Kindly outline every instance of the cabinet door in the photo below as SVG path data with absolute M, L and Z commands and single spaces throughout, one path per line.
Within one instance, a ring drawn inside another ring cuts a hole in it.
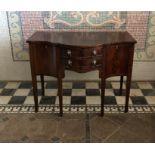
M 30 47 L 30 56 L 31 66 L 35 74 L 41 74 L 55 76 L 57 75 L 57 68 L 58 70 L 57 63 L 57 59 L 61 60 L 58 58 L 57 57 L 56 50 L 53 49 L 55 48 L 51 45 L 41 44 L 37 43 L 39 44 L 31 44 Z
M 107 46 L 105 55 L 105 71 L 106 77 L 109 77 L 115 75 L 115 76 L 120 75 L 126 75 L 128 72 L 129 56 L 131 51 L 129 51 L 130 47 L 128 44 L 124 44 L 122 45 L 111 45 Z

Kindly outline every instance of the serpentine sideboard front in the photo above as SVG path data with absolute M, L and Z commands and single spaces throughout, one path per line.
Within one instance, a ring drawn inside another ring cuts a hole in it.
M 105 115 L 104 114 L 104 106 L 105 86 L 105 82 L 106 78 L 114 76 L 120 76 L 120 95 L 122 92 L 123 75 L 127 77 L 126 82 L 126 91 L 125 112 L 128 112 L 128 104 L 130 91 L 130 87 L 132 71 L 134 50 L 134 46 L 137 41 L 126 31 L 121 31 L 113 32 L 115 31 L 105 32 L 62 32 L 40 31 L 36 31 L 27 41 L 29 44 L 30 60 L 32 77 L 33 91 L 34 95 L 35 109 L 36 113 L 38 110 L 38 103 L 37 84 L 37 80 L 36 76 L 40 75 L 41 78 L 42 94 L 44 97 L 44 76 L 52 76 L 58 78 L 58 89 L 60 112 L 60 116 L 64 115 L 63 114 L 63 110 L 62 87 L 62 80 L 65 75 L 65 69 L 75 71 L 81 73 L 88 72 L 94 70 L 98 70 L 101 81 L 101 116 Z

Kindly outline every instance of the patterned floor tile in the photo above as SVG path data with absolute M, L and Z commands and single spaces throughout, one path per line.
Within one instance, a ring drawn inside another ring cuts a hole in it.
M 143 94 L 141 90 L 139 89 L 130 89 L 130 96 L 143 96 Z
M 151 89 L 146 89 L 142 90 L 144 96 L 155 96 L 155 90 Z
M 147 102 L 147 103 L 151 105 L 151 104 L 155 105 L 155 96 L 145 96 L 145 98 Z
M 86 99 L 86 104 L 89 105 L 100 105 L 101 103 L 101 97 L 99 96 L 87 96 Z
M 25 105 L 29 104 L 34 105 L 34 97 L 32 96 L 27 96 L 24 102 L 24 106 Z M 40 102 L 41 96 L 38 96 L 38 104 Z
M 45 89 L 45 96 L 57 96 L 58 94 L 58 89 Z
M 136 82 L 132 82 L 131 85 L 131 89 L 138 89 L 139 88 Z
M 122 91 L 122 95 L 120 95 L 120 91 L 121 90 L 117 89 L 112 90 L 114 91 L 115 96 L 125 96 L 126 92 L 127 91 L 123 89 Z
M 41 96 L 42 95 L 42 91 L 43 90 L 39 89 L 38 89 L 37 93 L 38 91 L 38 96 Z M 33 89 L 30 89 L 30 91 L 28 95 L 29 96 L 33 96 Z
M 14 95 L 14 94 L 16 90 L 17 89 L 3 89 L 0 94 L 2 96 L 10 96 Z
M 7 82 L 0 81 L 0 88 L 4 88 L 6 86 Z
M 64 89 L 72 89 L 72 82 L 63 82 L 62 86 L 63 86 Z
M 81 82 L 80 81 L 76 82 L 73 82 L 73 87 L 71 88 L 76 89 L 85 89 L 85 82 Z
M 113 89 L 105 89 L 105 96 L 114 96 L 114 92 Z
M 116 96 L 116 100 L 117 104 L 121 105 L 125 105 L 125 96 Z M 133 105 L 131 98 L 129 98 L 129 105 Z
M 55 104 L 56 98 L 55 96 L 43 96 L 40 101 L 41 106 L 43 104 L 47 105 L 54 104 Z
M 4 87 L 7 89 L 17 89 L 19 87 L 20 83 L 21 82 L 8 82 L 6 86 Z
M 0 104 L 8 104 L 12 96 L 0 96 Z
M 105 102 L 104 100 L 105 105 L 117 105 L 117 104 L 116 100 L 114 96 L 105 96 Z
M 28 96 L 28 95 L 30 91 L 30 89 L 17 89 L 15 93 L 14 92 L 14 96 Z
M 70 105 L 71 101 L 71 97 L 69 96 L 63 96 L 63 105 Z M 59 97 L 57 95 L 55 104 L 58 105 L 59 105 Z
M 71 101 L 71 97 L 67 96 L 64 96 L 63 99 L 64 104 L 69 105 L 70 105 Z
M 46 87 L 48 89 L 57 89 L 58 88 L 57 83 L 57 81 L 48 81 Z
M 152 85 L 148 82 L 137 82 L 138 85 L 140 89 L 152 89 L 153 88 Z
M 72 89 L 72 96 L 85 96 L 86 94 L 86 90 L 84 89 Z
M 86 85 L 86 89 L 99 89 L 99 86 L 98 82 L 86 82 L 85 85 Z
M 71 96 L 72 92 L 72 90 L 70 89 L 63 89 L 63 96 Z
M 112 88 L 115 89 L 119 89 L 120 87 L 120 83 L 118 82 L 111 82 Z M 121 88 L 125 89 L 125 84 L 123 82 L 123 87 Z
M 13 96 L 9 102 L 8 104 L 13 104 L 14 105 L 19 104 L 23 104 L 25 100 L 26 97 L 24 96 Z
M 86 89 L 86 96 L 100 96 L 100 90 L 98 89 Z
M 21 82 L 21 84 L 19 86 L 19 88 L 24 89 L 28 89 L 32 88 L 32 82 L 30 81 L 25 81 Z
M 72 82 L 63 82 L 63 103 L 65 112 L 77 112 L 81 111 L 98 112 L 100 111 L 101 97 L 100 98 L 101 90 L 99 87 L 99 82 L 85 82 L 76 81 Z M 32 85 L 30 81 L 17 82 L 4 82 L 0 81 L 0 111 L 4 111 L 9 112 L 14 111 L 18 112 L 19 111 L 23 112 L 34 111 L 34 100 L 33 96 Z M 143 112 L 147 113 L 151 112 L 155 112 L 155 82 L 132 82 L 130 92 L 129 105 L 131 105 L 130 112 Z M 45 96 L 41 98 L 42 94 L 40 82 L 38 82 L 38 97 L 38 101 L 42 112 L 48 111 L 52 111 L 59 112 L 59 101 L 57 85 L 57 81 L 49 81 L 45 83 Z M 122 96 L 119 96 L 119 92 L 120 82 L 114 82 L 106 81 L 105 98 L 105 112 L 113 112 L 124 111 L 125 99 L 125 89 L 123 90 Z M 124 88 L 125 88 L 125 82 L 123 84 Z M 11 108 L 16 107 L 15 110 Z M 23 107 L 19 108 L 15 106 Z
M 72 96 L 71 99 L 71 105 L 81 105 L 86 104 L 86 97 L 84 96 Z
M 131 96 L 131 98 L 133 105 L 147 105 L 147 101 L 146 101 L 145 97 L 141 96 Z

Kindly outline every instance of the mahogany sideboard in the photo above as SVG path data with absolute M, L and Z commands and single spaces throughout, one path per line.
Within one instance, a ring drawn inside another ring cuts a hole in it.
M 38 110 L 38 103 L 37 84 L 37 80 L 36 76 L 40 75 L 41 78 L 42 94 L 44 97 L 44 76 L 52 76 L 57 78 L 58 84 L 58 89 L 60 112 L 60 116 L 64 115 L 63 114 L 63 110 L 62 87 L 62 80 L 65 75 L 65 69 L 75 71 L 81 73 L 88 72 L 94 70 L 98 70 L 101 81 L 101 115 L 104 116 L 104 107 L 105 85 L 105 80 L 110 77 L 115 76 L 120 76 L 120 95 L 122 91 L 123 76 L 127 76 L 126 83 L 126 93 L 125 108 L 125 112 L 128 112 L 128 104 L 130 91 L 130 87 L 132 71 L 134 50 L 134 46 L 136 41 L 127 31 L 123 31 L 93 32 L 62 32 L 40 31 L 36 31 L 27 41 L 29 44 L 30 60 L 32 77 L 33 91 L 34 95 L 35 109 L 36 113 Z

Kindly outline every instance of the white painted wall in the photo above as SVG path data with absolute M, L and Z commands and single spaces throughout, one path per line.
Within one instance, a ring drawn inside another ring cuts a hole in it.
M 0 80 L 31 80 L 30 67 L 30 66 L 29 62 L 21 61 L 13 61 L 12 56 L 10 43 L 10 39 L 8 25 L 7 21 L 6 12 L 0 12 L 0 57 Z M 133 69 L 133 80 L 155 80 L 155 62 L 134 62 Z M 69 71 L 66 71 L 66 75 L 65 80 L 98 80 L 98 72 L 96 71 L 91 72 L 83 74 L 81 74 Z

